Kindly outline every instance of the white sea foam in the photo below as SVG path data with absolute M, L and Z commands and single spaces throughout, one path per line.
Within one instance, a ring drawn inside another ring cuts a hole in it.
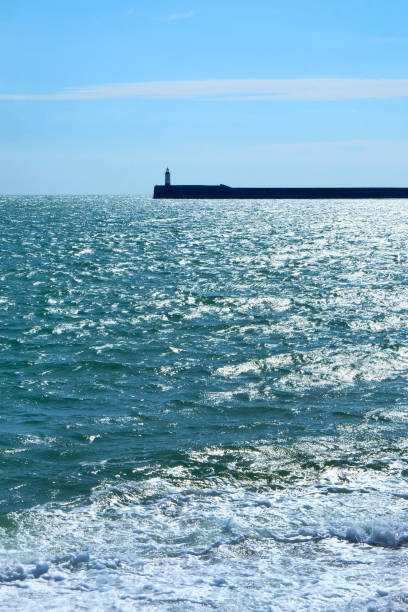
M 270 609 L 271 600 L 278 610 L 368 609 L 369 605 L 377 606 L 403 600 L 406 594 L 405 565 L 408 561 L 408 526 L 405 515 L 405 501 L 388 493 L 391 485 L 385 476 L 380 481 L 354 480 L 346 487 L 334 469 L 318 483 L 260 494 L 245 486 L 179 486 L 157 477 L 140 483 L 114 483 L 96 488 L 89 503 L 53 504 L 12 515 L 17 529 L 9 534 L 3 527 L 2 538 L 5 545 L 0 555 L 0 606 L 7 607 L 18 597 L 20 609 L 68 610 L 77 607 L 105 610 L 159 607 L 168 610 L 186 610 L 197 607 L 227 610 L 242 609 Z M 188 478 L 184 472 L 173 476 Z

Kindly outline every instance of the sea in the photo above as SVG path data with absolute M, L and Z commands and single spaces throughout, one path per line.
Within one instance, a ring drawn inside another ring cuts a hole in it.
M 0 201 L 0 610 L 196 611 L 408 611 L 408 200 L 281 201 L 277 200 L 161 200 L 132 196 L 1 196 Z

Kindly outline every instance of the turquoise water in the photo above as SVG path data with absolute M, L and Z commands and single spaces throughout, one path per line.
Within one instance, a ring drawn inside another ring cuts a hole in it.
M 408 608 L 407 562 L 408 524 L 408 452 L 407 443 L 408 201 L 161 201 L 135 197 L 15 197 L 0 197 L 0 400 L 0 605 L 3 609 L 36 610 L 92 609 L 105 610 L 399 610 Z

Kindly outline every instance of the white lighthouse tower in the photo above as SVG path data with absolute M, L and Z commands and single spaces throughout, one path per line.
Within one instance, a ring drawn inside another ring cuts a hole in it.
M 171 182 L 170 181 L 170 172 L 168 168 L 167 167 L 165 174 L 165 186 L 170 186 Z

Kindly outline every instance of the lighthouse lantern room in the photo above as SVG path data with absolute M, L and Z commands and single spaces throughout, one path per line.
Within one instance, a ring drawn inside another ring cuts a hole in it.
M 168 168 L 167 167 L 165 174 L 165 186 L 170 186 L 171 182 L 170 181 L 170 172 Z

